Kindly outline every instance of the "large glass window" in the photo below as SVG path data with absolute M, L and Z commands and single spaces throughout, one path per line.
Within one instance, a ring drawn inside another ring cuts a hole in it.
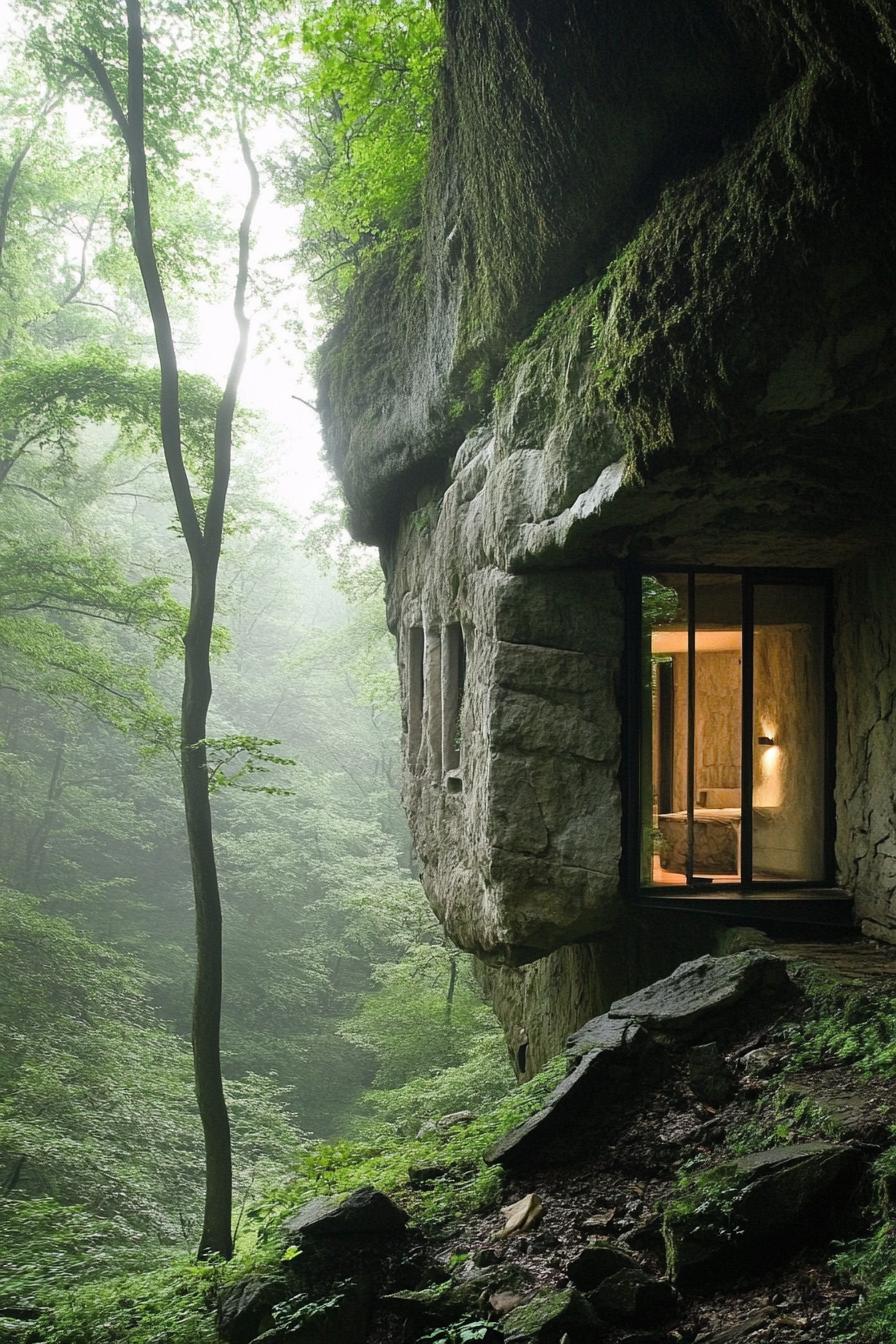
M 658 571 L 642 575 L 636 621 L 639 634 L 637 797 L 639 882 L 642 887 L 750 887 L 768 883 L 825 881 L 828 855 L 827 813 L 826 590 L 822 577 L 765 579 L 752 571 Z

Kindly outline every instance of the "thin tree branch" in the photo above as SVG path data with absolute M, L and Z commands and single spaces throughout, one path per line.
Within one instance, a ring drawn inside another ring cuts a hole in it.
M 250 324 L 245 307 L 252 223 L 260 192 L 259 176 L 243 126 L 238 122 L 237 128 L 242 156 L 249 175 L 250 190 L 238 232 L 238 263 L 234 299 L 234 313 L 238 330 L 238 339 L 222 396 L 217 409 L 215 427 L 213 480 L 205 516 L 204 536 L 210 553 L 217 555 L 221 542 L 232 454 L 233 422 L 239 385 L 248 355 Z
M 16 482 L 10 482 L 9 488 L 30 494 L 49 504 L 56 509 L 62 512 L 63 510 L 62 506 L 55 500 L 32 487 L 20 484 Z
M 86 283 L 87 269 L 87 253 L 92 234 L 103 202 L 99 201 L 96 205 L 83 238 L 80 261 L 79 276 L 75 284 L 60 302 L 60 308 L 72 303 Z
M 120 101 L 104 64 L 96 51 L 84 45 L 82 49 L 88 69 L 99 89 L 102 98 L 112 114 L 126 144 L 129 142 L 129 126 L 128 117 Z
M 0 196 L 0 264 L 5 248 L 9 219 L 15 187 L 26 158 L 36 139 L 39 131 L 50 114 L 61 101 L 62 94 L 52 95 L 48 93 L 39 111 L 35 122 L 20 149 L 13 159 Z

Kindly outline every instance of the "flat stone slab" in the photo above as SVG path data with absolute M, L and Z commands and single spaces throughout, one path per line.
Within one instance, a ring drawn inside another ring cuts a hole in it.
M 542 1109 L 510 1131 L 485 1154 L 484 1161 L 488 1164 L 514 1165 L 525 1161 L 548 1144 L 558 1135 L 572 1133 L 582 1113 L 608 1095 L 616 1095 L 625 1084 L 625 1070 L 647 1041 L 647 1034 L 635 1023 L 626 1023 L 626 1030 L 615 1035 L 616 1044 L 590 1050 L 572 1072 L 560 1082 L 547 1099 Z
M 410 1216 L 386 1195 L 370 1186 L 360 1187 L 346 1195 L 322 1196 L 313 1199 L 283 1225 L 283 1233 L 291 1241 L 300 1236 L 331 1237 L 346 1235 L 394 1235 L 403 1231 Z
M 787 992 L 790 983 L 785 962 L 778 957 L 761 949 L 754 948 L 725 957 L 704 956 L 681 965 L 669 976 L 613 1003 L 606 1016 L 611 1019 L 628 1019 L 652 1030 L 676 1033 L 695 1031 L 704 1021 L 716 1019 L 748 998 L 782 996 Z
M 474 1312 L 485 1281 L 478 1283 L 460 1283 L 449 1281 L 418 1290 L 401 1290 L 382 1296 L 379 1301 L 387 1309 L 409 1320 L 439 1324 L 448 1324 Z
M 638 1030 L 629 1018 L 617 1017 L 606 1013 L 590 1020 L 567 1038 L 565 1048 L 566 1055 L 577 1060 L 594 1050 L 615 1050 L 624 1046 L 633 1033 Z

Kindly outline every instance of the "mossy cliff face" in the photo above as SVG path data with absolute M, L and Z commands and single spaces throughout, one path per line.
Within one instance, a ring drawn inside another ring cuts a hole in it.
M 896 186 L 889 162 L 896 129 L 896 50 L 890 8 L 877 1 L 645 4 L 459 0 L 446 6 L 447 52 L 421 223 L 394 249 L 370 255 L 321 358 L 320 396 L 327 447 L 345 487 L 358 537 L 379 542 L 387 576 L 390 624 L 398 636 L 406 733 L 405 796 L 428 896 L 453 939 L 478 954 L 509 1031 L 539 1038 L 539 1055 L 640 976 L 621 882 L 622 562 L 627 561 L 833 567 L 838 589 L 838 868 L 867 920 L 896 924 L 891 767 L 893 704 L 881 688 L 892 669 L 894 614 L 887 556 L 896 520 Z
M 321 396 L 329 452 L 343 479 L 359 534 L 369 541 L 382 537 L 395 513 L 395 482 L 412 481 L 451 454 L 488 400 L 484 393 L 513 343 L 525 335 L 550 302 L 605 265 L 655 197 L 658 183 L 713 155 L 723 136 L 748 124 L 766 96 L 761 54 L 745 50 L 722 6 L 715 10 L 692 0 L 645 0 L 635 8 L 621 0 L 595 6 L 588 0 L 560 0 L 550 5 L 502 0 L 449 0 L 445 7 L 446 57 L 434 121 L 431 160 L 417 240 L 369 258 L 344 319 L 323 352 Z M 418 279 L 399 280 L 402 257 L 419 248 Z

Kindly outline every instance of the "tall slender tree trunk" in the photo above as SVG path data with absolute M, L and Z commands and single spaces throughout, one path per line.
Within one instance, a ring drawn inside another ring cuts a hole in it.
M 217 557 L 210 563 L 193 564 L 190 616 L 185 638 L 184 679 L 181 709 L 181 773 L 195 908 L 196 960 L 192 1020 L 192 1041 L 196 1095 L 204 1136 L 206 1175 L 203 1228 L 199 1251 L 201 1257 L 216 1253 L 228 1258 L 232 1253 L 232 1166 L 230 1121 L 223 1086 L 220 1053 L 220 1029 L 223 988 L 223 922 L 214 842 L 206 745 L 208 711 L 212 693 L 210 643 L 214 617 Z
M 199 1258 L 218 1255 L 229 1260 L 233 1253 L 231 1133 L 221 1070 L 220 1033 L 223 980 L 222 914 L 210 798 L 206 741 L 208 713 L 212 695 L 211 642 L 216 606 L 216 588 L 230 475 L 233 426 L 238 390 L 248 351 L 249 325 L 245 307 L 251 226 L 259 195 L 259 179 L 242 126 L 238 126 L 240 144 L 251 187 L 240 227 L 234 311 L 239 338 L 216 412 L 212 481 L 203 520 L 198 515 L 183 455 L 178 364 L 168 309 L 154 245 L 146 153 L 144 106 L 144 50 L 140 0 L 126 0 L 128 35 L 127 109 L 122 106 L 102 59 L 92 48 L 83 49 L 87 69 L 118 126 L 128 152 L 132 214 L 131 236 L 153 324 L 160 369 L 160 429 L 168 476 L 191 563 L 191 603 L 184 643 L 184 678 L 181 711 L 181 775 L 195 906 L 196 952 L 192 1039 L 196 1096 L 203 1130 L 206 1168 L 205 1206 Z

